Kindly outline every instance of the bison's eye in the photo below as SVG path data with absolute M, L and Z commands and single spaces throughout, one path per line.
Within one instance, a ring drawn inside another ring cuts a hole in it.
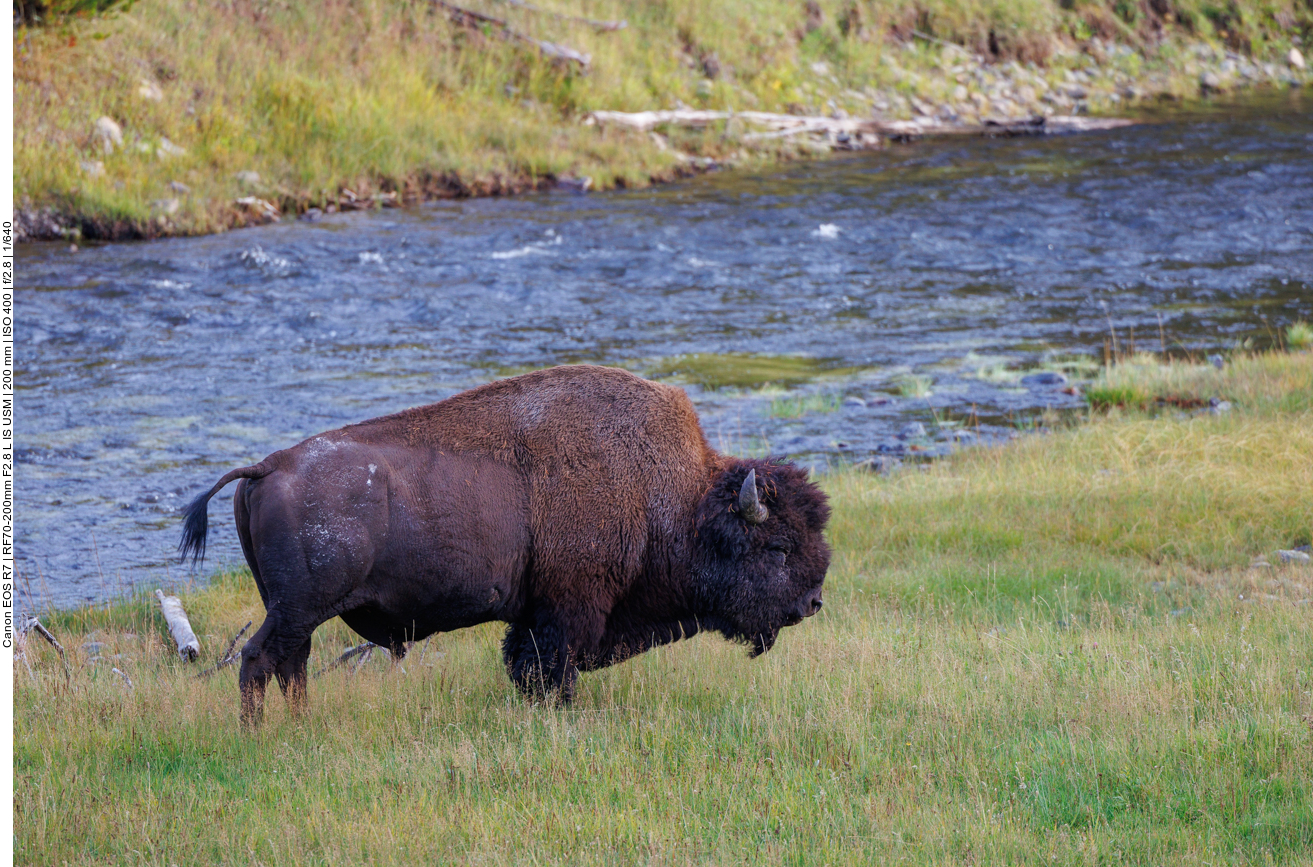
M 781 562 L 782 563 L 786 562 L 790 550 L 788 546 L 780 543 L 772 543 L 767 546 L 768 551 L 778 554 Z

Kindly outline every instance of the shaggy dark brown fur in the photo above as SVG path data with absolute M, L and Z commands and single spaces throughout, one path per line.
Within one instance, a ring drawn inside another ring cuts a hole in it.
M 817 611 L 830 554 L 822 535 L 829 510 L 822 492 L 791 464 L 735 459 L 710 449 L 685 392 L 610 367 L 572 366 L 539 371 L 472 389 L 441 402 L 327 432 L 226 475 L 187 508 L 181 552 L 196 559 L 204 555 L 208 501 L 225 483 L 242 479 L 233 501 L 239 537 L 268 615 L 242 651 L 240 682 L 243 722 L 259 723 L 266 684 L 275 675 L 294 709 L 304 704 L 306 662 L 314 628 L 337 615 L 366 639 L 403 654 L 406 642 L 493 619 L 509 623 L 502 650 L 510 677 L 525 693 L 571 699 L 577 671 L 602 667 L 708 628 L 749 644 L 754 655 L 770 650 L 780 630 Z

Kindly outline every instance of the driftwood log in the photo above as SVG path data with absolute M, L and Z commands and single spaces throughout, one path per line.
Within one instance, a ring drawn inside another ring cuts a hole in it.
M 199 642 L 192 629 L 186 614 L 178 597 L 165 595 L 161 589 L 157 589 L 155 595 L 160 602 L 163 614 L 172 636 L 177 646 L 180 657 L 186 661 L 193 661 L 198 658 L 200 651 Z
M 1109 130 L 1134 125 L 1136 121 L 1123 118 L 1107 118 L 1056 115 L 1025 118 L 991 118 L 978 125 L 946 123 L 929 118 L 903 121 L 876 121 L 876 130 L 892 139 L 906 139 L 924 136 L 974 135 L 979 136 L 1035 136 L 1068 134 Z
M 1130 125 L 1136 122 L 1128 119 L 1063 116 L 988 119 L 980 124 L 949 123 L 929 118 L 910 120 L 886 120 L 871 118 L 832 118 L 751 111 L 735 112 L 691 109 L 635 112 L 594 111 L 585 118 L 584 124 L 622 126 L 639 131 L 650 131 L 662 125 L 701 128 L 720 122 L 726 123 L 728 136 L 731 123 L 736 121 L 759 128 L 741 135 L 744 141 L 757 141 L 809 134 L 826 136 L 837 149 L 854 149 L 877 146 L 882 138 L 905 140 L 918 137 L 955 135 L 982 136 L 1048 135 L 1114 129 Z

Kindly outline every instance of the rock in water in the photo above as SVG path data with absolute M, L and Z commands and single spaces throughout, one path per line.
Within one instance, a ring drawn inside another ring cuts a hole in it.
M 898 434 L 899 439 L 923 439 L 927 437 L 927 431 L 924 425 L 919 422 L 911 422 L 903 427 Z
M 1035 385 L 1046 386 L 1065 385 L 1068 381 L 1067 377 L 1062 373 L 1050 371 L 1046 371 L 1027 375 L 1020 380 L 1023 385 L 1033 386 Z

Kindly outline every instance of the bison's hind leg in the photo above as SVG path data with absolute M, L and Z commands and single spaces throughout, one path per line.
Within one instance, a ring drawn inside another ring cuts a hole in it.
M 302 716 L 307 708 L 307 663 L 311 648 L 312 640 L 307 638 L 301 646 L 292 652 L 288 658 L 275 666 L 274 672 L 287 703 L 290 712 L 295 716 Z
M 267 612 L 265 621 L 243 648 L 239 682 L 241 706 L 241 723 L 245 729 L 257 728 L 262 720 L 265 691 L 269 682 L 276 674 L 295 712 L 305 703 L 304 673 L 314 627 L 290 629 L 281 626 L 277 609 Z

